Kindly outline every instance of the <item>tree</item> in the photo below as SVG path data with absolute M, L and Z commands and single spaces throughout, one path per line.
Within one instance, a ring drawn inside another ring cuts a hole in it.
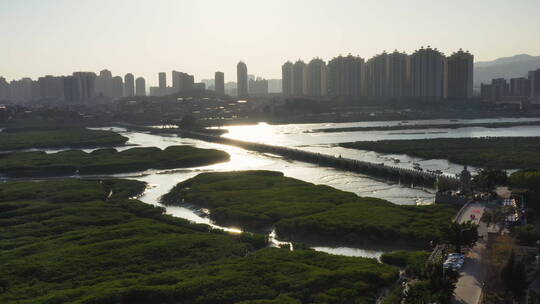
M 178 124 L 179 127 L 183 129 L 195 129 L 197 126 L 197 121 L 195 117 L 193 115 L 189 114 L 187 115 L 185 115 Z
M 525 291 L 528 284 L 527 283 L 525 264 L 522 259 L 516 261 L 515 253 L 513 250 L 504 266 L 501 270 L 501 279 L 505 287 L 505 291 L 511 293 L 514 299 L 520 299 L 525 295 Z
M 515 227 L 514 231 L 515 237 L 519 240 L 520 244 L 530 246 L 535 246 L 536 242 L 539 238 L 539 236 L 537 232 L 536 233 L 536 228 L 532 225 L 528 224 L 520 227 Z
M 439 263 L 435 264 L 428 266 L 426 270 L 428 278 L 430 282 L 430 289 L 437 293 L 437 303 L 451 303 L 452 296 L 456 287 L 459 276 L 457 272 L 451 269 L 444 269 L 443 265 Z
M 485 223 L 489 228 L 490 224 L 494 222 L 494 216 L 493 212 L 487 210 L 486 209 L 482 215 L 481 220 L 481 221 Z
M 435 184 L 435 186 L 438 191 L 442 191 L 442 192 L 450 190 L 455 190 L 459 189 L 459 183 L 457 183 L 450 179 L 444 178 L 438 178 Z
M 502 186 L 508 184 L 508 177 L 506 171 L 501 170 L 487 169 L 482 169 L 473 177 L 472 182 L 475 187 L 482 190 L 487 191 L 491 191 L 497 186 Z
M 440 232 L 441 241 L 448 244 L 454 245 L 456 252 L 461 252 L 461 246 L 464 245 L 469 247 L 473 247 L 476 243 L 478 239 L 478 226 L 471 221 L 467 221 L 462 223 L 452 222 L 441 229 Z
M 520 260 L 516 262 L 513 275 L 512 290 L 515 299 L 520 299 L 525 295 L 525 291 L 527 287 L 527 281 L 525 265 L 522 259 L 520 259 Z
M 410 285 L 410 288 L 405 299 L 405 303 L 434 303 L 447 304 L 451 303 L 452 296 L 456 287 L 459 275 L 456 271 L 449 269 L 444 269 L 442 263 L 431 263 L 426 266 L 425 273 L 426 279 Z
M 507 261 L 501 270 L 501 280 L 505 286 L 506 290 L 509 290 L 513 279 L 513 272 L 515 265 L 515 254 L 513 250 Z

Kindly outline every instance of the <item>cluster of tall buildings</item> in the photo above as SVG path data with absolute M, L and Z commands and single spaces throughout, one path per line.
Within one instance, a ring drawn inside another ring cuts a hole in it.
M 409 55 L 395 51 L 391 53 L 384 52 L 366 61 L 362 57 L 352 55 L 335 57 L 327 63 L 319 58 L 313 59 L 307 64 L 300 59 L 294 63 L 289 61 L 282 65 L 282 87 L 284 96 L 329 97 L 341 97 L 349 99 L 358 99 L 365 98 L 381 100 L 390 100 L 411 99 L 428 101 L 446 99 L 470 99 L 473 95 L 473 68 L 474 56 L 468 52 L 460 50 L 447 57 L 439 51 L 430 47 L 422 48 Z
M 195 83 L 193 75 L 183 72 L 173 70 L 171 73 L 171 86 L 167 86 L 167 77 L 166 72 L 162 72 L 158 73 L 158 87 L 150 87 L 149 96 L 161 96 L 173 94 L 191 92 L 199 90 L 206 91 L 206 84 L 202 82 Z
M 540 101 L 540 69 L 529 71 L 527 77 L 512 78 L 508 81 L 503 78 L 492 79 L 491 84 L 481 84 L 481 96 L 484 101 L 492 101 L 490 102 L 505 101 L 515 99 L 523 100 Z
M 253 75 L 249 75 L 248 72 L 247 66 L 244 62 L 240 61 L 237 65 L 237 80 L 236 95 L 240 98 L 245 98 L 251 95 L 264 95 L 269 93 L 269 84 L 268 80 L 260 77 L 256 77 Z
M 49 75 L 40 77 L 36 80 L 25 78 L 8 82 L 4 78 L 0 77 L 0 100 L 9 100 L 17 102 L 44 101 L 55 101 L 84 102 L 96 99 L 103 99 L 114 100 L 122 97 L 137 96 L 142 96 L 146 95 L 146 86 L 145 79 L 141 77 L 135 79 L 134 75 L 130 73 L 126 74 L 123 78 L 119 76 L 113 76 L 111 72 L 105 69 L 101 71 L 98 76 L 92 72 L 75 72 L 69 76 L 55 76 Z

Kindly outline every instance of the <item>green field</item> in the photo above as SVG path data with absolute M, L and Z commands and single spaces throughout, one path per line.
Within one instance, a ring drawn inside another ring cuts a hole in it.
M 438 228 L 450 221 L 456 213 L 456 209 L 445 205 L 423 206 L 400 206 L 380 199 L 360 197 L 350 192 L 346 192 L 322 185 L 317 185 L 286 177 L 281 172 L 265 171 L 237 171 L 239 172 L 202 173 L 193 178 L 180 183 L 160 200 L 165 204 L 177 204 L 181 201 L 210 209 L 212 219 L 221 224 L 238 226 L 250 229 L 267 229 L 274 226 L 280 237 L 293 240 L 328 240 L 346 242 L 350 245 L 363 242 L 382 243 L 416 242 L 426 246 L 428 241 L 438 239 Z
M 122 145 L 129 139 L 115 132 L 102 130 L 93 130 L 82 128 L 65 128 L 63 129 L 47 129 L 43 130 L 35 129 L 6 129 L 0 133 L 0 150 L 11 150 L 37 148 L 59 148 L 68 147 L 75 148 L 98 147 Z
M 406 154 L 412 156 L 428 159 L 446 159 L 454 163 L 494 169 L 520 169 L 533 168 L 540 169 L 540 158 L 538 152 L 540 149 L 540 137 L 499 137 L 495 138 L 447 138 L 403 140 L 362 141 L 350 143 L 343 143 L 339 145 L 348 148 L 374 151 L 382 153 L 399 154 Z
M 336 256 L 309 250 L 288 251 L 284 249 L 265 248 L 264 236 L 247 234 L 232 235 L 163 214 L 164 210 L 129 198 L 143 190 L 145 185 L 139 181 L 117 180 L 104 180 L 100 181 L 71 179 L 36 182 L 11 182 L 0 184 L 0 299 L 0 303 L 85 303 L 89 304 L 122 303 L 190 303 L 196 304 L 247 303 L 373 303 L 377 289 L 391 285 L 397 278 L 397 269 L 372 259 Z
M 212 149 L 202 149 L 189 146 L 170 146 L 163 150 L 155 147 L 143 147 L 133 148 L 119 152 L 114 148 L 96 150 L 90 153 L 79 150 L 70 150 L 47 154 L 41 151 L 33 152 L 17 152 L 6 154 L 0 154 L 0 173 L 13 177 L 36 176 L 64 176 L 76 174 L 105 174 L 140 171 L 148 169 L 165 169 L 187 167 L 201 166 L 229 160 L 229 155 L 225 152 Z

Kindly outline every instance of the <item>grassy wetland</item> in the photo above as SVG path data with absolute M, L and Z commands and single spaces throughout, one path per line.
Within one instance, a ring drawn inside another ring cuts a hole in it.
M 316 239 L 321 241 L 328 240 L 344 242 L 348 244 L 398 242 L 410 242 L 425 245 L 431 240 L 438 240 L 438 228 L 450 221 L 457 211 L 454 207 L 442 205 L 420 206 L 400 206 L 380 199 L 358 196 L 352 193 L 339 190 L 323 185 L 317 185 L 286 177 L 281 172 L 267 171 L 240 171 L 236 172 L 203 173 L 180 183 L 161 199 L 162 203 L 172 205 L 186 203 L 209 209 L 211 218 L 219 224 L 234 225 L 248 229 L 269 229 L 274 226 L 280 238 L 295 240 Z

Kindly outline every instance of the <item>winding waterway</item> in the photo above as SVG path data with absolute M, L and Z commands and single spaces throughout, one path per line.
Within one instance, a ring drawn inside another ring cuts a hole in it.
M 281 171 L 287 176 L 317 184 L 325 184 L 341 190 L 353 192 L 361 196 L 369 196 L 384 199 L 397 204 L 424 204 L 433 202 L 434 192 L 428 189 L 412 188 L 371 178 L 361 174 L 341 171 L 312 164 L 288 160 L 278 156 L 258 153 L 235 147 L 185 138 L 180 138 L 175 135 L 158 135 L 130 131 L 120 128 L 111 128 L 129 138 L 128 146 L 116 148 L 120 151 L 135 146 L 154 146 L 162 149 L 172 145 L 190 145 L 202 148 L 211 148 L 223 150 L 231 155 L 230 161 L 203 167 L 168 170 L 150 170 L 143 172 L 127 174 L 118 174 L 113 176 L 136 179 L 148 183 L 149 187 L 139 199 L 149 204 L 160 206 L 159 198 L 170 190 L 173 186 L 202 172 L 241 170 L 268 170 Z M 427 160 L 401 155 L 391 155 L 343 148 L 335 145 L 338 143 L 365 140 L 433 138 L 440 137 L 526 136 L 540 136 L 540 126 L 525 126 L 493 129 L 476 127 L 471 128 L 415 130 L 319 133 L 305 133 L 311 129 L 396 125 L 401 122 L 363 122 L 357 123 L 268 125 L 264 123 L 248 126 L 230 126 L 225 128 L 230 132 L 223 136 L 237 139 L 291 147 L 378 163 L 382 163 L 411 168 L 413 163 L 418 163 L 425 169 L 440 170 L 448 174 L 457 174 L 463 167 L 444 160 Z M 335 254 L 354 256 L 379 257 L 383 252 L 399 248 L 354 248 L 321 244 L 311 244 L 314 249 Z M 217 226 L 193 208 L 174 206 L 166 206 L 166 213 L 199 223 L 203 223 L 234 232 L 239 232 L 239 228 Z M 406 123 L 412 124 L 484 123 L 489 122 L 527 121 L 539 119 L 477 119 L 456 121 L 438 120 L 410 121 Z M 51 154 L 61 149 L 45 150 Z M 274 237 L 274 244 L 280 244 Z

